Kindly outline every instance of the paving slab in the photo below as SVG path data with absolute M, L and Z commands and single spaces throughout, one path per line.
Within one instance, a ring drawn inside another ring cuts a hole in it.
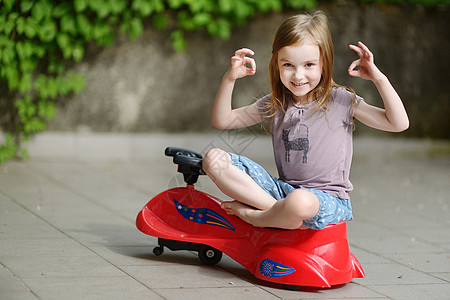
M 68 299 L 85 299 L 89 300 L 108 299 L 128 299 L 133 300 L 152 299 L 165 299 L 153 291 L 147 288 L 142 284 L 133 278 L 129 277 L 91 277 L 87 276 L 81 277 L 65 278 L 61 277 L 53 278 L 45 278 L 27 279 L 23 280 L 24 284 L 37 296 L 37 299 L 55 300 Z
M 408 284 L 406 285 L 389 285 L 377 286 L 373 287 L 373 290 L 381 294 L 386 295 L 389 299 L 408 300 L 438 299 L 449 299 L 449 289 L 448 284 L 416 284 L 412 285 Z
M 212 147 L 219 147 L 252 157 L 276 176 L 269 137 L 219 132 L 215 134 L 129 134 L 45 133 L 32 139 L 28 146 L 31 156 L 29 160 L 8 162 L 0 166 L 0 299 L 283 299 L 449 299 L 450 285 L 450 203 L 447 191 L 450 177 L 450 143 L 444 141 L 391 139 L 387 138 L 355 138 L 354 159 L 351 178 L 356 190 L 351 193 L 355 219 L 348 223 L 348 237 L 351 250 L 362 264 L 367 277 L 329 289 L 301 288 L 295 291 L 257 279 L 247 270 L 226 255 L 215 267 L 201 264 L 195 252 L 166 250 L 162 256 L 153 255 L 152 250 L 157 244 L 157 239 L 143 234 L 136 229 L 135 220 L 137 213 L 150 199 L 163 190 L 184 184 L 171 160 L 163 155 L 166 146 L 186 147 L 201 153 Z M 221 198 L 227 199 L 207 177 L 201 177 L 196 188 Z
M 278 297 L 282 299 L 388 299 L 387 297 L 377 292 L 356 283 L 352 282 L 345 285 L 336 286 L 329 289 L 322 289 L 303 287 L 296 291 L 290 291 L 282 289 L 278 287 L 264 287 L 264 289 L 272 293 Z
M 3 299 L 16 300 L 34 300 L 38 299 L 34 293 L 28 288 L 24 285 L 22 280 L 17 278 L 11 271 L 2 265 L 0 265 L 0 288 L 1 294 Z

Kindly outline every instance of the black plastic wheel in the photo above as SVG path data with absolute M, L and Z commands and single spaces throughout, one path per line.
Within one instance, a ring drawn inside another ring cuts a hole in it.
M 221 260 L 222 256 L 222 252 L 212 247 L 204 245 L 198 252 L 198 255 L 201 262 L 206 265 L 214 265 L 218 263 Z
M 163 246 L 158 246 L 153 249 L 153 253 L 157 256 L 159 256 L 163 254 L 164 250 Z

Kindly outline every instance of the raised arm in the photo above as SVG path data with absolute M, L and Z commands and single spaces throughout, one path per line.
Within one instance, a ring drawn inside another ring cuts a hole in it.
M 256 64 L 253 58 L 246 56 L 247 55 L 254 55 L 254 51 L 245 48 L 237 50 L 231 60 L 231 65 L 229 69 L 225 74 L 222 80 L 213 105 L 211 120 L 213 126 L 219 129 L 228 129 L 248 127 L 262 121 L 255 103 L 248 106 L 241 107 L 236 109 L 232 109 L 232 95 L 235 83 L 237 79 L 250 75 L 254 75 L 256 71 Z
M 395 132 L 405 131 L 409 126 L 409 120 L 405 109 L 401 99 L 385 75 L 378 69 L 374 63 L 374 56 L 366 46 L 362 42 L 358 42 L 358 45 L 350 45 L 349 48 L 355 51 L 360 58 L 352 63 L 348 69 L 349 75 L 362 78 L 367 80 L 371 80 L 375 85 L 384 103 L 384 109 L 370 105 L 363 101 L 359 105 L 355 112 L 355 118 L 369 126 L 381 130 Z M 359 70 L 354 69 L 359 66 Z

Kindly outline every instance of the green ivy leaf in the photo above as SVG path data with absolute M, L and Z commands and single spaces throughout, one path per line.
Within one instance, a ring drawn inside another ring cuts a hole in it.
M 22 0 L 24 1 L 21 1 L 20 5 L 21 11 L 22 13 L 26 13 L 30 11 L 33 5 L 33 1 L 28 0 L 28 1 L 26 0 Z
M 20 70 L 22 73 L 33 72 L 35 71 L 37 64 L 36 60 L 32 58 L 28 58 L 30 59 L 25 59 L 20 61 Z
M 151 2 L 153 6 L 153 9 L 154 11 L 159 13 L 165 10 L 165 6 L 163 0 L 154 0 Z
M 16 27 L 17 33 L 22 34 L 24 32 L 25 24 L 25 18 L 21 17 L 19 17 L 18 19 L 17 17 L 16 23 Z
M 196 26 L 191 16 L 188 12 L 184 11 L 181 11 L 178 15 L 178 23 L 181 28 L 189 31 L 194 30 Z
M 212 19 L 211 15 L 210 14 L 205 12 L 206 13 L 198 13 L 194 15 L 193 20 L 194 24 L 198 27 L 206 25 L 210 23 Z
M 127 3 L 125 0 L 115 0 L 110 2 L 111 8 L 112 13 L 117 14 L 118 14 L 123 11 L 126 7 Z
M 87 1 L 85 0 L 74 0 L 74 7 L 76 12 L 80 13 L 82 12 L 86 9 L 87 5 Z
M 7 35 L 9 36 L 13 30 L 15 26 L 15 20 L 10 18 L 7 18 L 3 25 L 3 32 Z
M 35 53 L 36 57 L 39 59 L 44 57 L 45 53 L 46 50 L 44 46 L 40 44 L 30 44 L 32 45 L 33 53 Z
M 71 7 L 69 3 L 62 3 L 58 5 L 57 5 L 54 10 L 53 12 L 53 16 L 59 18 L 60 18 L 68 14 L 70 14 Z
M 46 76 L 42 74 L 39 74 L 34 82 L 34 87 L 41 95 L 41 91 L 45 88 L 46 80 Z
M 14 43 L 14 42 L 9 39 L 4 35 L 1 35 L 0 33 L 0 50 L 4 47 L 13 47 Z
M 132 39 L 132 40 L 138 37 L 142 33 L 144 29 L 141 19 L 137 18 L 133 18 L 130 23 L 130 39 Z
M 166 28 L 169 22 L 170 17 L 166 14 L 155 14 L 153 18 L 153 26 L 157 29 L 161 29 Z
M 18 87 L 19 79 L 19 72 L 16 64 L 7 64 L 9 65 L 4 65 L 1 70 L 2 73 L 2 77 L 6 77 L 8 82 L 8 86 L 9 90 L 14 90 Z
M 45 130 L 46 126 L 45 122 L 41 119 L 37 117 L 32 117 L 34 118 L 31 118 L 25 123 L 24 130 L 27 133 L 32 133 L 41 131 Z
M 57 38 L 56 38 L 58 46 L 62 49 L 64 57 L 65 58 L 69 58 L 70 55 L 68 55 L 70 52 L 70 40 L 69 36 L 65 33 L 64 32 L 60 32 L 57 36 Z
M 185 0 L 185 2 L 189 7 L 191 12 L 196 13 L 203 11 L 209 12 L 213 10 L 215 8 L 215 4 L 213 1 L 207 0 Z
M 218 7 L 220 11 L 224 13 L 228 13 L 232 11 L 233 8 L 236 1 L 234 0 L 219 0 L 218 3 Z
M 38 114 L 39 116 L 48 120 L 50 120 L 54 118 L 56 111 L 55 106 L 53 102 L 49 102 L 42 100 L 38 102 Z
M 6 161 L 11 159 L 14 158 L 14 157 L 18 150 L 18 145 L 10 132 L 5 135 L 5 140 L 4 144 L 0 145 L 0 163 L 6 162 Z
M 172 32 L 170 37 L 174 48 L 177 51 L 183 51 L 186 47 L 186 42 L 182 31 L 180 30 L 176 30 Z
M 75 34 L 77 33 L 77 29 L 75 20 L 73 16 L 74 15 L 66 14 L 68 15 L 64 15 L 60 20 L 60 26 L 61 30 L 69 34 Z
M 288 5 L 293 8 L 297 9 L 304 8 L 309 9 L 315 7 L 317 4 L 317 0 L 304 0 L 300 1 L 294 0 L 285 0 Z
M 36 31 L 36 27 L 37 27 L 35 22 L 34 19 L 30 18 L 27 18 L 25 22 L 24 28 L 24 32 L 26 36 L 30 39 L 34 38 L 35 37 L 37 32 Z
M 35 114 L 36 110 L 36 106 L 32 103 L 30 94 L 24 97 L 24 98 L 17 100 L 15 104 L 17 109 L 18 114 L 20 119 L 26 122 L 28 120 Z
M 102 22 L 97 22 L 93 27 L 93 38 L 98 41 L 101 40 L 103 40 L 111 35 L 110 28 L 106 23 Z
M 84 37 L 86 41 L 90 40 L 91 36 L 91 24 L 86 16 L 82 14 L 79 14 L 76 16 L 77 26 L 80 32 Z
M 132 9 L 139 12 L 141 16 L 146 17 L 150 15 L 153 11 L 153 8 L 151 2 L 144 0 L 134 0 L 132 4 Z
M 237 20 L 240 25 L 244 20 L 248 18 L 254 14 L 255 10 L 252 6 L 247 3 L 243 1 L 237 1 L 235 6 L 234 9 L 234 13 Z
M 53 93 L 52 89 L 52 81 L 53 81 L 50 77 L 41 74 L 38 77 L 35 81 L 34 84 L 35 89 L 39 92 L 40 99 L 45 100 L 51 97 Z
M 169 0 L 167 1 L 171 9 L 175 10 L 181 7 L 184 1 L 185 0 Z
M 31 42 L 29 41 L 18 41 L 16 44 L 16 52 L 21 60 L 26 60 L 32 57 L 33 53 L 33 47 Z
M 46 42 L 50 42 L 55 38 L 57 31 L 56 24 L 51 20 L 47 20 L 46 22 L 39 27 L 38 32 L 39 37 L 41 41 Z
M 28 72 L 23 74 L 19 81 L 19 85 L 18 88 L 20 93 L 24 93 L 30 91 L 32 88 L 32 73 L 30 72 Z
M 111 9 L 109 3 L 109 1 L 99 0 L 95 0 L 97 1 L 90 1 L 89 3 L 89 7 L 94 11 L 97 13 L 98 18 L 103 19 L 109 14 Z
M 36 21 L 40 21 L 50 16 L 52 8 L 46 1 L 39 1 L 35 3 L 32 8 L 32 16 Z
M 227 19 L 223 18 L 218 19 L 218 20 L 207 25 L 207 29 L 210 35 L 215 36 L 217 36 L 224 39 L 229 38 L 231 34 L 231 25 L 230 23 Z
M 73 49 L 72 54 L 73 59 L 77 62 L 80 62 L 82 59 L 83 58 L 85 49 L 84 48 L 82 44 L 78 43 L 79 44 L 74 45 Z
M 13 63 L 15 60 L 16 54 L 13 48 L 11 47 L 5 47 L 2 51 L 2 55 L 1 59 L 5 65 L 7 65 Z
M 6 21 L 6 16 L 3 14 L 4 15 L 0 14 L 0 32 L 3 32 L 4 28 L 4 25 Z
M 83 90 L 85 86 L 85 83 L 83 75 L 81 74 L 76 73 L 72 71 L 69 71 L 67 74 L 67 79 L 69 83 L 71 88 L 74 92 L 76 94 L 77 94 Z
M 11 9 L 14 4 L 15 0 L 3 0 L 3 2 L 5 6 L 5 7 L 8 11 L 11 10 Z
M 47 85 L 46 87 L 48 95 L 48 98 L 53 99 L 55 99 L 58 95 L 58 81 L 56 78 L 52 77 L 48 77 L 47 80 Z
M 253 0 L 252 2 L 255 7 L 256 7 L 258 11 L 265 12 L 269 11 L 270 10 L 279 11 L 282 9 L 283 5 L 283 1 L 279 0 L 271 0 L 261 1 Z M 300 1 L 296 0 L 295 1 L 296 3 L 300 3 L 305 0 Z

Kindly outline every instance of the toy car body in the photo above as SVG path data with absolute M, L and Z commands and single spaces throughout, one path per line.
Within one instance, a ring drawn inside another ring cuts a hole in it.
M 347 238 L 346 223 L 331 225 L 322 230 L 301 229 L 293 230 L 254 227 L 235 216 L 225 214 L 220 206 L 222 201 L 201 191 L 196 190 L 192 182 L 192 172 L 202 174 L 201 165 L 201 156 L 197 153 L 186 155 L 187 150 L 169 147 L 165 154 L 172 156 L 185 176 L 190 181 L 186 187 L 174 188 L 163 192 L 151 199 L 139 213 L 136 222 L 137 228 L 145 234 L 157 237 L 159 246 L 152 251 L 157 255 L 162 255 L 165 246 L 172 250 L 194 250 L 199 252 L 200 260 L 206 264 L 214 264 L 220 261 L 223 252 L 246 268 L 259 279 L 291 286 L 329 287 L 349 282 L 354 278 L 365 277 L 361 266 L 356 258 L 350 253 Z M 187 161 L 192 162 L 191 157 L 195 163 L 186 166 Z

